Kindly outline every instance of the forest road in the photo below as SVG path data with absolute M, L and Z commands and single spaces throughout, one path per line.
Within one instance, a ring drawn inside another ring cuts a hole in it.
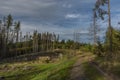
M 68 80 L 89 80 L 85 77 L 83 67 L 83 63 L 88 62 L 90 61 L 88 60 L 94 59 L 95 56 L 90 54 L 83 54 L 79 56 L 79 58 L 73 66 L 70 72 L 71 73 L 70 76 Z

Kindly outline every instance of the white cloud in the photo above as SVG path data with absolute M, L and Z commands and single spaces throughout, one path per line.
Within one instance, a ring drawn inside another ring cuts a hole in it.
M 81 16 L 78 14 L 68 14 L 64 17 L 67 18 L 79 18 Z
M 65 15 L 66 20 L 67 19 L 72 18 L 72 19 L 77 18 L 83 18 L 81 19 L 85 18 L 89 18 L 88 17 L 87 15 L 75 14 L 69 14 Z

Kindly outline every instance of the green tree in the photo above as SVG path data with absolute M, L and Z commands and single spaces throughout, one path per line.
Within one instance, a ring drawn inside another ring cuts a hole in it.
M 113 38 L 112 43 L 113 49 L 112 49 L 114 54 L 112 54 L 111 58 L 112 60 L 112 57 L 115 58 L 115 56 L 118 57 L 115 55 L 119 54 L 120 44 L 120 31 L 113 28 L 112 29 L 112 40 Z M 109 46 L 109 37 L 106 37 L 105 42 L 105 46 L 106 52 L 108 50 Z M 106 34 L 106 36 L 109 36 L 109 31 L 107 31 Z M 106 53 L 106 55 L 107 55 L 107 54 Z M 109 55 L 108 54 L 108 56 L 109 56 Z

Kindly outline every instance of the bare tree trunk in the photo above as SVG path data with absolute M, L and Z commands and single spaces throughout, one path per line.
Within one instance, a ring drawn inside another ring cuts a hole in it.
M 20 32 L 20 42 L 22 42 L 22 32 Z
M 96 26 L 97 26 L 96 23 L 96 15 L 95 17 L 96 13 L 94 9 L 93 14 L 93 30 L 94 34 L 93 32 L 94 38 L 94 49 L 96 47 L 97 41 L 97 35 L 96 37 L 97 32 L 96 29 L 97 31 Z
M 108 0 L 108 19 L 109 17 L 108 21 L 109 33 L 109 38 L 110 42 L 109 40 L 109 47 L 111 55 L 110 53 L 111 56 L 112 54 L 112 30 L 111 21 L 111 17 L 110 4 L 110 0 Z

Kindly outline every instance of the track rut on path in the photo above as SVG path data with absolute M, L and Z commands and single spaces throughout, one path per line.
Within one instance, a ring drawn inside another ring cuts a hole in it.
M 70 73 L 72 73 L 70 75 L 70 79 L 68 80 L 86 80 L 85 76 L 84 75 L 83 65 L 82 64 L 89 61 L 90 59 L 94 57 L 95 56 L 84 55 L 80 55 L 79 58 L 73 66 L 73 67 Z

